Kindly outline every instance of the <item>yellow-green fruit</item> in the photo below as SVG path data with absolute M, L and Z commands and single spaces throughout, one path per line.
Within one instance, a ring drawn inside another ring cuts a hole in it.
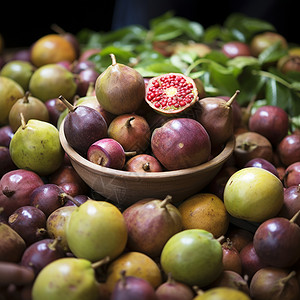
M 40 175 L 49 175 L 58 169 L 62 164 L 64 156 L 64 152 L 60 144 L 59 135 L 57 128 L 48 122 L 32 119 L 25 124 L 22 124 L 14 134 L 9 147 L 11 157 L 16 166 L 19 168 L 30 170 L 35 172 Z
M 30 62 L 17 60 L 13 60 L 5 64 L 1 70 L 0 76 L 4 76 L 12 79 L 21 85 L 24 90 L 25 91 L 29 90 L 28 89 L 30 79 L 35 69 L 33 65 Z
M 95 278 L 95 273 L 90 262 L 88 260 L 75 258 L 62 258 L 54 261 L 44 267 L 38 275 L 34 283 L 32 291 L 32 300 L 59 300 L 63 299 L 74 300 L 94 300 L 99 299 L 98 284 Z
M 8 123 L 8 118 L 11 107 L 15 104 L 16 101 L 24 96 L 24 91 L 23 89 L 18 83 L 11 79 L 6 77 L 0 76 L 0 125 L 7 125 Z
M 71 99 L 75 94 L 77 86 L 74 79 L 74 75 L 69 71 L 63 67 L 57 64 L 48 64 L 39 68 L 35 71 L 31 77 L 29 84 L 29 90 L 33 96 L 43 101 L 44 102 L 50 99 L 56 98 L 62 95 L 67 99 Z
M 111 203 L 104 201 L 98 201 L 90 199 L 77 208 L 71 215 L 66 230 L 66 234 L 68 245 L 72 252 L 77 257 L 84 258 L 94 262 L 109 256 L 112 260 L 122 253 L 125 248 L 127 241 L 127 227 L 123 216 L 119 209 Z
M 226 208 L 230 215 L 237 218 L 254 222 L 262 222 L 277 215 L 279 212 L 283 204 L 284 194 L 284 190 L 283 185 L 279 178 L 274 175 L 270 172 L 261 168 L 252 167 L 240 169 L 232 175 L 227 182 L 224 191 L 224 203 Z
M 248 295 L 243 292 L 236 289 L 225 287 L 216 287 L 218 288 L 213 288 L 208 290 L 202 294 L 201 294 L 197 296 L 192 300 L 251 300 L 251 299 Z
M 214 238 L 213 235 L 205 230 L 199 229 L 186 229 L 174 235 L 168 240 L 163 249 L 161 254 L 160 261 L 162 268 L 166 274 L 171 273 L 173 278 L 178 281 L 182 282 L 191 286 L 195 285 L 201 288 L 213 282 L 221 273 L 223 269 L 223 265 L 222 260 L 223 256 L 222 247 L 219 241 Z

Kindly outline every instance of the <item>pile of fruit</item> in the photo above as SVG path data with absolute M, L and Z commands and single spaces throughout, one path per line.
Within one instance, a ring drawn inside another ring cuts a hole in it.
M 27 49 L 8 55 L 3 51 L 0 65 L 0 299 L 50 299 L 91 300 L 146 299 L 150 300 L 253 299 L 275 299 L 296 300 L 300 298 L 300 139 L 299 129 L 300 101 L 300 47 L 289 43 L 267 22 L 236 14 L 229 16 L 223 26 L 217 25 L 204 30 L 200 24 L 167 13 L 151 21 L 150 30 L 134 25 L 113 32 L 103 33 L 84 30 L 76 36 L 62 31 L 43 36 Z M 63 121 L 66 140 L 80 155 L 104 168 L 111 168 L 132 172 L 164 172 L 198 166 L 220 153 L 227 141 L 234 135 L 236 143 L 232 155 L 219 172 L 203 190 L 180 203 L 172 204 L 172 190 L 162 199 L 153 198 L 149 189 L 149 197 L 126 207 L 119 207 L 90 188 L 76 172 L 60 143 L 59 129 Z

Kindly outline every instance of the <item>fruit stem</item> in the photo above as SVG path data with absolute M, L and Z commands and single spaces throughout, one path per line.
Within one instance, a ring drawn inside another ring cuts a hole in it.
M 280 280 L 280 284 L 285 285 L 290 279 L 296 275 L 296 271 L 291 271 L 288 275 Z
M 236 98 L 237 96 L 240 92 L 241 91 L 237 90 L 236 91 L 234 94 L 226 103 L 226 104 L 229 108 L 233 102 Z
M 126 270 L 121 270 L 120 272 L 121 278 L 121 282 L 123 287 L 127 286 L 126 285 Z
M 27 90 L 23 98 L 23 103 L 29 103 L 28 97 L 30 96 L 30 92 L 28 91 Z
M 135 117 L 131 117 L 128 119 L 127 120 L 125 124 L 125 127 L 128 128 L 132 127 L 131 122 L 132 121 L 136 118 Z
M 26 127 L 26 122 L 23 114 L 21 111 L 20 115 L 21 121 L 21 125 L 22 129 L 25 129 Z
M 52 30 L 58 34 L 65 34 L 66 32 L 65 30 L 58 25 L 56 24 L 52 24 L 50 27 Z
M 53 251 L 57 250 L 56 249 L 56 247 L 61 240 L 61 237 L 58 237 L 56 238 L 51 242 L 48 244 L 48 248 Z
M 298 210 L 298 212 L 290 219 L 290 223 L 294 223 L 297 219 L 300 213 L 300 210 Z
M 172 276 L 171 272 L 169 272 L 167 278 L 167 283 L 172 284 L 175 282 L 174 278 Z
M 108 263 L 110 261 L 110 257 L 108 256 L 107 256 L 102 259 L 91 264 L 92 268 L 95 269 L 103 265 Z
M 149 171 L 150 169 L 150 164 L 151 163 L 147 162 L 145 164 L 144 163 L 142 167 L 144 171 Z
M 124 152 L 125 154 L 125 156 L 133 156 L 137 154 L 137 152 L 135 151 L 127 151 L 129 152 Z
M 171 202 L 172 198 L 173 197 L 169 195 L 168 194 L 164 200 L 163 199 L 160 205 L 160 208 L 165 208 L 167 204 Z
M 75 199 L 75 198 L 70 195 L 66 193 L 62 193 L 58 195 L 62 198 L 63 202 L 63 204 L 67 201 L 65 201 L 66 199 L 69 200 L 77 206 L 77 207 L 81 205 L 82 204 Z
M 114 54 L 110 54 L 110 56 L 112 60 L 112 66 L 115 66 L 117 64 L 116 59 Z
M 221 243 L 223 242 L 225 238 L 223 234 L 222 236 L 218 237 L 216 240 Z
M 198 286 L 193 286 L 192 288 L 198 297 L 199 296 L 204 294 L 204 293 L 203 289 L 202 291 Z
M 14 190 L 10 190 L 7 186 L 5 186 L 2 191 L 3 195 L 4 195 L 9 198 L 12 197 L 15 193 L 15 191 Z
M 69 110 L 69 111 L 73 112 L 75 110 L 75 106 L 74 106 L 61 95 L 57 98 L 60 100 L 64 103 Z

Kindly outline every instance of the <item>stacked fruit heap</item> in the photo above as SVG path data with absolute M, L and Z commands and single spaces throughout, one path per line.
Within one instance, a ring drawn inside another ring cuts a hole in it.
M 103 52 L 98 49 L 81 50 L 75 37 L 67 33 L 44 35 L 28 50 L 19 52 L 3 65 L 0 72 L 0 261 L 0 299 L 181 299 L 300 299 L 300 190 L 300 135 L 286 110 L 276 105 L 257 105 L 256 101 L 249 101 L 248 108 L 239 104 L 243 90 L 216 96 L 205 94 L 223 85 L 213 87 L 202 78 L 196 62 L 189 70 L 196 69 L 191 77 L 181 72 L 165 72 L 149 76 L 140 74 L 141 66 L 136 68 L 117 62 L 114 54 L 108 55 L 111 63 L 101 71 L 96 66 Z M 164 172 L 198 166 L 220 153 L 227 141 L 234 135 L 236 144 L 232 155 L 209 185 L 203 190 L 177 205 L 172 204 L 172 191 L 162 199 L 146 198 L 128 207 L 118 207 L 91 190 L 77 174 L 60 144 L 58 127 L 63 123 L 66 140 L 81 156 L 103 167 L 119 169 L 129 172 Z M 247 61 L 248 68 L 258 57 L 262 58 L 275 49 L 286 49 L 287 43 L 280 34 L 268 32 L 254 37 L 256 53 L 248 44 L 234 41 L 215 50 L 218 54 Z M 299 58 L 295 51 L 284 60 L 292 64 L 292 75 L 297 79 Z M 202 44 L 205 54 L 192 51 L 201 61 L 209 61 L 209 46 Z M 289 85 L 294 93 L 299 87 L 294 83 Z M 155 42 L 156 53 L 163 50 Z M 211 76 L 217 78 L 216 71 L 212 69 Z M 260 37 L 264 43 L 258 43 Z

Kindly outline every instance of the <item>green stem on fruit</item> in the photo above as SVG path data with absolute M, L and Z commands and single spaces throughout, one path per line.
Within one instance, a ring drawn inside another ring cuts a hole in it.
M 102 259 L 93 263 L 91 264 L 93 265 L 91 265 L 93 269 L 95 269 L 103 265 L 108 263 L 110 261 L 110 257 L 108 256 L 107 256 Z
M 74 106 L 61 95 L 57 98 L 64 103 L 69 110 L 69 111 L 73 112 L 75 110 L 75 106 Z
M 241 92 L 238 90 L 236 90 L 236 92 L 234 94 L 226 103 L 227 106 L 230 107 L 235 99 L 236 99 L 237 95 Z
M 291 271 L 288 275 L 280 280 L 280 284 L 285 285 L 290 279 L 296 275 L 296 271 Z
M 60 237 L 55 238 L 52 242 L 51 241 L 48 245 L 48 248 L 53 251 L 55 251 L 58 244 L 61 240 L 62 238 Z
M 86 96 L 92 96 L 95 84 L 92 82 L 90 82 L 86 93 Z
M 171 195 L 167 195 L 165 199 L 161 201 L 163 202 L 160 204 L 160 208 L 165 208 L 167 204 L 171 202 L 172 198 L 172 196 Z
M 21 111 L 20 115 L 21 123 L 21 128 L 24 130 L 26 127 L 26 122 L 23 114 Z
M 172 276 L 171 272 L 169 272 L 167 278 L 167 283 L 172 284 L 175 282 L 174 278 Z
M 112 66 L 115 66 L 117 64 L 116 59 L 114 54 L 110 54 L 110 56 L 112 60 Z
M 67 199 L 68 200 L 69 200 L 77 206 L 77 207 L 81 205 L 82 204 L 75 199 L 75 198 L 68 194 L 63 192 L 64 193 L 59 194 L 59 196 L 62 200 L 63 203 L 61 204 L 64 205 Z
M 297 219 L 300 213 L 300 210 L 298 210 L 298 212 L 290 219 L 290 223 L 294 223 Z

